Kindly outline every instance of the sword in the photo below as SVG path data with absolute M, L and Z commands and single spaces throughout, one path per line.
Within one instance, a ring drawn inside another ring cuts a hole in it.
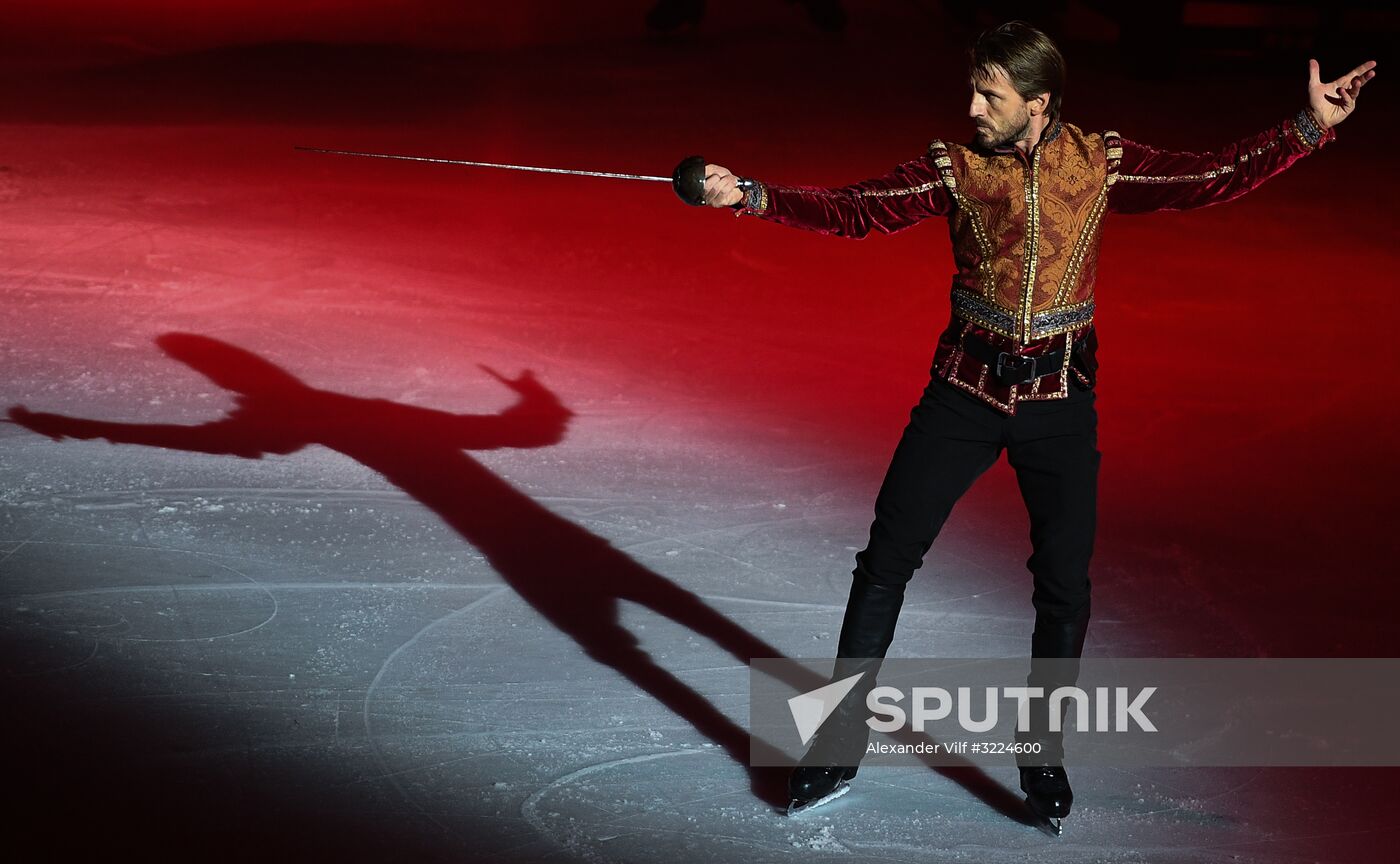
M 397 154 L 366 152 L 299 146 L 294 146 L 296 150 L 305 152 L 477 167 L 483 167 L 517 171 L 655 182 L 671 182 L 675 192 L 685 203 L 695 206 L 704 206 L 705 160 L 700 156 L 690 156 L 680 162 L 670 177 L 626 173 L 557 168 Z M 748 190 L 754 181 L 738 177 L 738 187 Z

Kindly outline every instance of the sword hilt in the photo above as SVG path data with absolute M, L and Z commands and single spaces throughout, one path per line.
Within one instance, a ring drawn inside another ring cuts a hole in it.
M 702 156 L 696 155 L 685 158 L 678 164 L 673 173 L 673 187 L 679 198 L 687 204 L 694 206 L 705 206 L 704 191 L 706 176 L 705 167 L 707 163 Z M 754 181 L 746 178 L 738 178 L 738 187 L 746 190 L 754 185 Z

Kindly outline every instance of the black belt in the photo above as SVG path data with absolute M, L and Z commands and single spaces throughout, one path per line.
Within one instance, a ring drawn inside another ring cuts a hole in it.
M 1001 350 L 973 334 L 969 333 L 962 338 L 965 352 L 988 366 L 1001 384 L 1009 386 L 1028 382 L 1040 377 L 1062 371 L 1065 354 L 1065 350 L 1053 351 L 1034 356 L 1023 356 Z

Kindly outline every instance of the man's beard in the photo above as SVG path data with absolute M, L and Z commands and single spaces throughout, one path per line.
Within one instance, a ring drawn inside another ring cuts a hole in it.
M 978 126 L 975 137 L 978 144 L 988 149 L 993 149 L 1006 146 L 1015 142 L 1029 137 L 1030 116 L 1028 111 L 1012 122 L 1013 131 L 1003 132 L 992 126 Z

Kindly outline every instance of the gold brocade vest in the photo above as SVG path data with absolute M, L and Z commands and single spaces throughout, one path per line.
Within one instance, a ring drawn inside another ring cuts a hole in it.
M 952 282 L 953 314 L 1023 345 L 1054 335 L 1080 330 L 1093 321 L 1094 283 L 1101 224 L 1111 183 L 1110 156 L 1115 164 L 1122 154 L 1116 139 L 1109 139 L 1057 121 L 1028 157 L 1013 148 L 986 152 L 935 140 L 930 146 L 942 183 L 958 205 L 948 220 L 957 272 Z

